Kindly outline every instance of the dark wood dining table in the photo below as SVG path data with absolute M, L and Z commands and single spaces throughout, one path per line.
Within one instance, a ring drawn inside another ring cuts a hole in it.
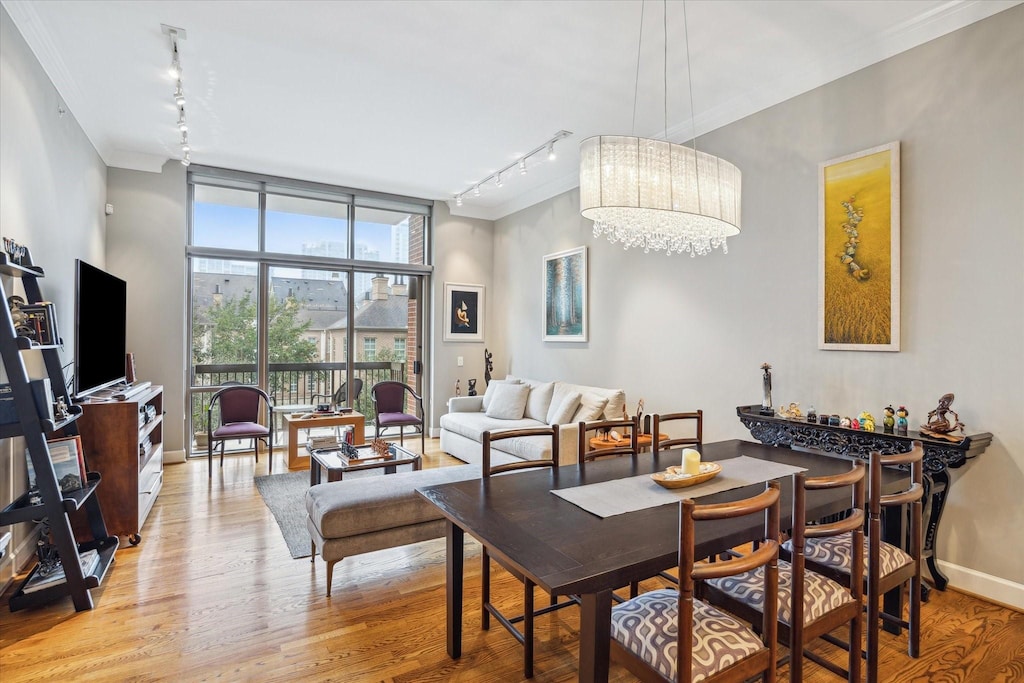
M 489 553 L 522 573 L 551 595 L 578 595 L 581 608 L 578 681 L 608 681 L 612 590 L 676 566 L 679 546 L 679 504 L 669 504 L 605 518 L 598 517 L 550 492 L 554 490 L 656 472 L 681 462 L 681 450 L 671 450 L 629 458 L 618 458 L 588 463 L 583 471 L 576 466 L 531 470 L 419 489 L 420 494 L 438 507 L 447 520 L 447 559 L 446 592 L 447 653 L 456 660 L 462 651 L 464 535 L 469 534 L 487 548 Z M 851 459 L 799 451 L 738 440 L 705 444 L 700 448 L 703 460 L 724 460 L 742 455 L 806 468 L 810 477 L 849 470 Z M 699 526 L 696 535 L 696 557 L 708 556 L 752 540 L 761 533 L 760 524 L 738 518 Z M 807 495 L 808 517 L 817 518 L 842 512 L 849 507 L 849 497 L 832 491 L 812 491 Z M 763 483 L 701 497 L 699 503 L 721 502 L 745 498 L 764 489 Z M 792 477 L 784 477 L 782 483 L 783 528 L 791 525 Z M 886 493 L 898 490 L 909 474 L 886 470 L 882 481 Z

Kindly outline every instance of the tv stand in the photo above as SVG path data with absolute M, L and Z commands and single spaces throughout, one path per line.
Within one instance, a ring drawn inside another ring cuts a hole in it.
M 126 385 L 125 388 L 115 392 L 112 396 L 115 400 L 126 400 L 146 390 L 151 386 L 151 382 L 147 381 L 141 381 L 130 385 Z

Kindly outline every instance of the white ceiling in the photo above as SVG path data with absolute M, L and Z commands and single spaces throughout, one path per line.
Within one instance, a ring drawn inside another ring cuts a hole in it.
M 514 170 L 499 189 L 491 183 L 452 213 L 495 219 L 564 191 L 578 184 L 578 142 L 594 134 L 664 135 L 662 2 L 646 2 L 635 126 L 632 122 L 641 3 L 635 0 L 583 1 L 242 1 L 226 2 L 47 0 L 2 0 L 5 7 L 107 165 L 158 172 L 167 157 L 180 158 L 168 38 L 161 33 L 161 23 L 186 29 L 187 39 L 179 43 L 194 163 L 447 201 L 564 129 L 574 134 L 558 145 L 556 162 L 539 154 L 526 177 Z M 1017 4 L 1020 0 L 689 1 L 685 4 L 697 134 L 704 133 Z M 668 136 L 679 143 L 692 137 L 682 2 L 668 2 Z

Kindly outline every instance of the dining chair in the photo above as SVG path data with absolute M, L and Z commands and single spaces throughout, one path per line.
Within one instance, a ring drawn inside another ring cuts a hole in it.
M 870 455 L 868 495 L 868 534 L 861 546 L 866 569 L 867 621 L 867 680 L 871 683 L 878 680 L 880 619 L 892 622 L 908 629 L 908 655 L 916 659 L 920 653 L 921 573 L 923 474 L 924 447 L 921 441 L 914 441 L 910 452 L 886 455 L 874 451 Z M 849 533 L 842 536 L 806 539 L 804 552 L 807 566 L 845 585 L 850 583 L 854 539 Z M 909 505 L 909 553 L 902 548 L 882 541 L 882 508 L 895 507 L 901 515 L 903 505 Z M 901 615 L 890 615 L 880 611 L 879 604 L 882 595 L 903 585 L 909 581 L 908 620 L 904 621 Z M 884 496 L 881 491 L 882 467 L 910 467 L 912 481 L 907 489 Z
M 325 399 L 329 398 L 332 409 L 338 406 L 346 405 L 350 405 L 354 406 L 360 395 L 364 384 L 363 379 L 355 377 L 352 381 L 352 398 L 350 403 L 348 395 L 348 382 L 343 382 L 339 388 L 332 394 L 313 394 L 312 396 L 314 407 L 318 404 L 318 399 Z
M 655 456 L 661 450 L 678 446 L 700 446 L 702 442 L 702 428 L 703 410 L 664 414 L 654 414 L 652 421 L 652 450 Z M 693 436 L 670 438 L 659 441 L 662 426 L 666 423 L 675 421 L 693 422 L 692 430 Z
M 409 426 L 418 426 L 421 437 L 421 452 L 425 452 L 425 441 L 424 412 L 422 398 L 409 386 L 401 382 L 388 380 L 376 383 L 371 389 L 371 396 L 374 406 L 376 417 L 374 421 L 375 425 L 375 438 L 380 438 L 381 431 L 391 427 L 398 427 L 400 437 L 400 444 L 404 446 L 404 427 Z M 406 412 L 408 403 L 407 396 L 412 398 L 415 404 L 416 414 Z
M 266 392 L 254 386 L 238 384 L 232 384 L 221 389 L 212 396 L 207 410 L 208 452 L 208 476 L 212 478 L 212 462 L 214 442 L 220 442 L 220 466 L 223 467 L 225 442 L 229 440 L 252 439 L 257 464 L 258 462 L 258 445 L 261 440 L 268 445 L 268 472 L 272 473 L 273 455 L 272 400 Z M 219 405 L 219 425 L 214 429 L 213 422 L 214 407 Z M 261 400 L 265 411 L 261 410 Z
M 779 584 L 778 559 L 780 528 L 780 485 L 770 481 L 765 491 L 751 498 L 730 503 L 698 505 L 690 498 L 680 504 L 680 529 L 679 552 L 680 582 L 679 589 L 669 588 L 648 592 L 612 607 L 611 624 L 611 658 L 643 681 L 678 681 L 683 683 L 699 680 L 716 683 L 748 680 L 759 673 L 763 681 L 775 681 L 777 654 L 777 613 Z M 695 597 L 696 582 L 747 573 L 760 570 L 758 588 L 767 599 L 758 634 L 734 617 Z M 695 530 L 698 524 L 710 524 L 747 515 L 763 515 L 763 538 L 758 537 L 758 548 L 747 554 L 712 563 L 695 561 Z
M 791 562 L 780 560 L 778 601 L 779 637 L 789 648 L 790 681 L 802 682 L 804 657 L 852 681 L 861 681 L 861 658 L 863 557 L 857 553 L 850 564 L 854 581 L 847 587 L 823 575 L 806 570 L 804 551 L 806 538 L 820 539 L 850 533 L 855 544 L 863 542 L 866 467 L 858 461 L 849 471 L 831 476 L 807 477 L 803 471 L 794 475 L 793 489 Z M 759 618 L 765 607 L 765 593 L 759 589 L 761 569 L 737 576 L 711 579 L 704 586 L 704 596 L 713 603 L 749 621 Z M 846 488 L 852 491 L 848 515 L 836 522 L 806 524 L 806 498 L 809 491 Z M 844 624 L 849 626 L 849 641 L 847 670 L 806 649 L 806 645 L 814 639 L 827 635 Z
M 578 426 L 579 437 L 578 458 L 578 464 L 582 470 L 586 463 L 600 457 L 629 455 L 635 459 L 639 451 L 638 444 L 638 425 L 635 417 L 625 420 L 608 420 L 592 422 L 580 422 Z M 596 447 L 592 443 L 593 438 L 603 436 L 610 440 L 611 430 L 622 430 L 619 441 L 607 441 L 607 445 L 598 438 Z
M 482 435 L 482 474 L 485 481 L 495 474 L 523 469 L 543 467 L 558 468 L 559 454 L 559 425 L 544 427 L 493 432 L 485 431 Z M 533 677 L 534 617 L 578 603 L 574 598 L 559 602 L 555 596 L 551 596 L 551 604 L 538 610 L 534 609 L 534 584 L 531 579 L 501 562 L 500 558 L 493 558 L 507 571 L 518 579 L 524 586 L 523 615 L 508 618 L 490 600 L 491 559 L 485 545 L 482 551 L 482 630 L 489 630 L 491 615 L 514 636 L 524 647 L 524 678 Z M 492 444 L 503 440 L 542 437 L 551 439 L 550 458 L 537 460 L 519 460 L 498 464 L 492 463 Z M 515 626 L 520 622 L 524 623 L 522 632 Z

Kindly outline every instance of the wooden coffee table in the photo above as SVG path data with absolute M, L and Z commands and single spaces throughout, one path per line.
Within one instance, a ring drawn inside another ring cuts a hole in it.
M 288 470 L 304 468 L 308 465 L 308 456 L 299 454 L 297 434 L 299 429 L 308 429 L 322 427 L 331 427 L 343 425 L 352 425 L 354 429 L 354 441 L 356 446 L 364 444 L 365 418 L 361 413 L 353 411 L 348 413 L 340 414 L 317 415 L 308 413 L 298 414 L 285 414 L 284 419 L 288 428 Z
M 341 481 L 345 473 L 363 470 L 383 468 L 385 474 L 394 474 L 398 465 L 410 464 L 413 470 L 420 470 L 422 466 L 421 455 L 410 451 L 398 445 L 391 444 L 395 454 L 390 457 L 351 463 L 341 457 L 340 451 L 332 450 L 314 449 L 310 451 L 310 486 L 321 483 L 322 471 L 327 471 L 327 482 Z M 372 455 L 372 450 L 370 446 L 357 447 L 361 454 Z
M 609 437 L 595 436 L 590 439 L 589 443 L 591 449 L 615 448 L 628 446 L 630 442 L 629 438 L 624 438 L 616 440 Z M 637 437 L 638 443 L 638 450 L 643 451 L 652 446 L 653 438 L 651 434 L 642 434 Z M 659 434 L 659 442 L 668 438 L 667 434 Z

